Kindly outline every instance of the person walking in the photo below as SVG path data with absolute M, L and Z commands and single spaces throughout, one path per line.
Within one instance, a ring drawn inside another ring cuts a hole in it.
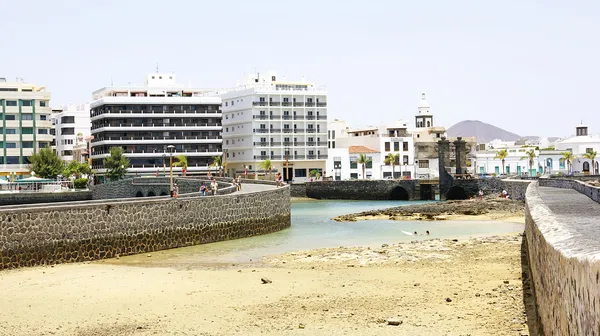
M 215 179 L 213 178 L 212 182 L 211 183 L 211 189 L 213 193 L 213 196 L 216 196 L 218 191 L 218 185 Z
M 207 188 L 205 182 L 203 182 L 200 188 L 200 193 L 201 191 L 202 196 L 206 196 L 206 190 Z
M 241 191 L 242 187 L 241 175 L 238 175 L 236 182 L 237 182 L 237 190 L 240 191 Z

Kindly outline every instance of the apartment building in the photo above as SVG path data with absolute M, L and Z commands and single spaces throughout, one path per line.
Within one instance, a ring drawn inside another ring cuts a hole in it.
M 16 176 L 29 174 L 28 163 L 28 157 L 35 153 L 41 148 L 49 147 L 52 141 L 50 116 L 51 112 L 49 105 L 51 94 L 47 92 L 45 87 L 21 81 L 9 82 L 4 78 L 0 78 L 0 83 L 1 135 L 0 175 L 6 176 L 11 175 Z
M 183 155 L 187 157 L 188 164 L 187 175 L 207 174 L 214 157 L 222 155 L 221 124 L 221 98 L 204 96 L 210 90 L 190 88 L 177 84 L 175 74 L 162 74 L 158 73 L 148 75 L 144 85 L 105 87 L 94 92 L 90 111 L 92 140 L 91 149 L 92 168 L 96 170 L 99 176 L 105 175 L 104 159 L 109 155 L 111 147 L 122 147 L 126 157 L 130 160 L 129 174 L 161 174 L 169 168 L 169 145 L 175 146 L 173 156 Z M 182 168 L 175 167 L 174 172 L 181 172 Z
M 327 162 L 327 176 L 333 176 L 333 180 L 358 179 L 372 179 L 403 178 L 408 179 L 413 178 L 415 173 L 414 156 L 414 143 L 412 135 L 408 131 L 408 121 L 401 120 L 392 125 L 362 128 L 363 129 L 351 129 L 342 121 L 336 120 L 329 124 L 330 131 L 337 129 L 339 135 L 335 135 L 334 139 L 330 137 L 329 141 L 332 145 Z M 362 153 L 371 161 L 365 164 L 364 175 L 362 165 L 357 162 Z M 397 155 L 397 159 L 394 163 L 386 162 L 386 157 L 390 154 Z
M 222 98 L 223 124 L 223 145 L 228 175 L 232 176 L 246 172 L 264 174 L 261 163 L 269 159 L 273 166 L 273 171 L 280 172 L 285 180 L 299 182 L 308 180 L 311 171 L 316 170 L 323 173 L 327 156 L 327 93 L 326 88 L 304 80 L 296 81 L 288 81 L 284 78 L 280 78 L 275 71 L 267 74 L 251 74 L 239 85 L 233 88 L 219 90 L 206 95 L 211 96 L 215 95 Z
M 74 152 L 76 148 L 81 147 L 86 138 L 90 138 L 91 132 L 90 109 L 90 104 L 70 104 L 53 110 L 54 125 L 55 129 L 55 144 L 58 155 L 64 160 L 69 162 L 74 160 Z M 76 155 L 78 163 L 81 160 L 81 154 Z

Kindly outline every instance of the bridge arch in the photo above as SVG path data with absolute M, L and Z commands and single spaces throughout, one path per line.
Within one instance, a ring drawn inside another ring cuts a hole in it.
M 449 200 L 463 200 L 468 199 L 468 197 L 463 187 L 458 186 L 454 186 L 450 188 L 446 194 L 446 199 Z
M 152 197 L 156 196 L 154 192 L 155 191 L 149 191 L 147 195 L 148 197 Z
M 136 197 L 144 197 L 143 193 L 140 191 L 138 191 L 135 196 Z
M 396 186 L 391 190 L 390 195 L 390 199 L 393 200 L 409 200 L 409 195 L 406 189 L 400 186 Z

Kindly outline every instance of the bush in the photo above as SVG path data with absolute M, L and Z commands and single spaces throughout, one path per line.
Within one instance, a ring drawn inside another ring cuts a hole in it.
M 82 178 L 78 179 L 75 179 L 74 182 L 74 187 L 77 189 L 83 189 L 87 188 L 87 184 L 88 180 L 87 178 Z

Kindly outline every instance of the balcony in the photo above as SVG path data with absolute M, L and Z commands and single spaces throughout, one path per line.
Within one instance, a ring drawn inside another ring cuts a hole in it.
M 93 143 L 104 141 L 148 141 L 152 140 L 157 141 L 173 141 L 194 140 L 218 140 L 222 139 L 218 136 L 195 136 L 173 137 L 146 137 L 132 136 L 128 137 L 127 136 L 123 137 L 96 137 L 90 141 Z
M 322 155 L 317 155 L 318 159 L 327 159 L 328 157 L 328 155 L 324 154 L 320 154 Z
M 280 102 L 276 102 L 270 101 L 269 104 L 269 106 L 280 106 L 281 103 Z
M 289 128 L 285 128 L 281 131 L 284 133 L 292 133 L 293 129 Z
M 295 130 L 294 128 L 294 133 L 304 133 L 305 130 L 300 128 L 296 128 Z
M 312 115 L 308 115 L 304 118 L 307 120 L 315 120 L 316 118 L 316 116 Z
M 317 115 L 317 120 L 327 120 L 327 115 Z
M 188 115 L 203 114 L 219 114 L 223 112 L 220 110 L 210 110 L 206 109 L 196 110 L 182 110 L 178 109 L 162 110 L 151 110 L 153 109 L 145 110 L 134 110 L 130 109 L 120 110 L 109 110 L 99 110 L 91 113 L 91 118 L 107 114 L 112 115 L 119 115 L 124 114 L 135 115 L 144 114 L 142 115 L 163 114 L 184 114 Z
M 306 131 L 306 133 L 316 133 L 317 129 L 311 128 L 307 128 Z
M 273 160 L 281 160 L 282 158 L 282 156 L 280 155 L 257 155 L 259 156 L 254 156 L 254 159 L 257 160 L 268 160 L 266 159 Z
M 263 120 L 267 120 L 268 118 L 268 116 L 266 115 L 255 115 L 254 114 L 253 119 Z
M 316 105 L 317 103 L 317 107 L 326 107 L 327 105 L 327 103 L 325 102 L 317 102 Z
M 123 128 L 128 127 L 154 128 L 175 127 L 220 127 L 222 123 L 171 123 L 149 124 L 127 123 L 106 123 L 102 124 L 93 124 L 91 128 L 92 130 L 101 128 L 110 127 L 119 127 Z
M 282 119 L 285 120 L 291 120 L 292 118 L 292 116 L 288 115 L 283 115 Z
M 322 142 L 320 142 L 310 141 L 305 143 L 307 144 L 305 145 L 310 146 L 325 146 L 328 144 L 325 142 L 320 141 Z
M 173 154 L 175 156 L 181 154 L 191 155 L 196 154 L 201 154 L 213 156 L 214 155 L 219 155 L 222 153 L 220 149 L 212 149 L 207 148 L 203 149 L 176 150 Z M 126 154 L 133 154 L 139 156 L 144 156 L 147 154 L 152 154 L 149 156 L 161 156 L 161 158 L 163 154 L 169 155 L 166 151 L 162 149 L 158 150 L 124 150 L 123 153 Z M 92 148 L 93 151 L 91 155 L 93 156 L 104 155 L 109 155 L 111 151 L 96 148 Z
M 293 118 L 293 120 L 304 120 L 305 118 L 304 116 L 300 116 L 294 115 Z
M 269 129 L 264 128 L 260 128 L 258 129 L 253 129 L 253 132 L 256 133 L 269 133 Z
M 295 107 L 303 107 L 304 105 L 304 103 L 302 102 L 294 102 L 293 105 Z
M 256 146 L 262 147 L 266 147 L 270 144 L 267 142 L 253 142 L 253 145 Z
M 257 102 L 253 102 L 253 106 L 268 106 L 268 103 L 264 101 L 261 101 Z
M 313 102 L 306 102 L 305 105 L 307 107 L 313 107 L 317 105 Z
M 285 102 L 285 101 L 281 103 L 281 106 L 292 106 L 292 102 Z
M 279 120 L 281 119 L 281 115 L 269 115 L 269 119 L 274 120 Z
M 304 146 L 305 144 L 305 142 L 299 142 L 295 141 L 294 144 L 294 146 Z

